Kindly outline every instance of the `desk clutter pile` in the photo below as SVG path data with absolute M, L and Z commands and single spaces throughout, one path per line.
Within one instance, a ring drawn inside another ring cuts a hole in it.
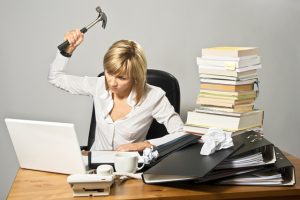
M 296 184 L 295 168 L 279 148 L 265 138 L 262 131 L 263 121 L 263 110 L 253 108 L 259 89 L 254 85 L 258 83 L 257 70 L 261 68 L 261 63 L 257 47 L 217 47 L 202 49 L 202 57 L 197 58 L 200 80 L 200 91 L 197 100 L 198 108 L 187 113 L 187 119 L 184 129 L 187 133 L 173 140 L 159 146 L 149 149 L 147 158 L 153 157 L 155 159 L 145 159 L 145 149 L 143 155 L 143 166 L 142 173 L 132 174 L 137 178 L 141 178 L 145 184 L 171 184 L 175 187 L 179 182 L 197 184 L 206 183 L 222 185 L 247 185 L 270 186 L 291 186 Z M 108 195 L 112 180 L 104 180 L 107 185 L 99 185 L 98 187 L 107 189 L 102 191 L 96 190 L 94 195 Z M 93 162 L 96 152 L 89 152 L 89 168 L 95 168 L 104 162 Z M 113 165 L 113 161 L 105 163 Z M 84 194 L 92 192 L 84 190 Z M 74 188 L 78 194 L 79 188 Z M 82 190 L 84 185 L 79 185 Z M 157 155 L 148 157 L 153 154 Z
M 254 185 L 277 186 L 290 186 L 294 185 L 296 181 L 295 176 L 295 170 L 292 164 L 281 151 L 259 133 L 254 131 L 250 131 L 233 137 L 234 146 L 231 148 L 219 150 L 210 155 L 201 155 L 200 153 L 203 143 L 198 143 L 198 139 L 194 134 L 183 136 L 181 144 L 177 140 L 177 147 L 184 146 L 183 148 L 166 154 L 165 152 L 167 148 L 162 148 L 162 151 L 165 156 L 157 161 L 150 168 L 143 172 L 142 176 L 144 183 L 149 184 L 175 183 L 185 181 L 196 183 L 200 183 L 207 182 L 215 184 L 240 185 Z M 189 145 L 185 145 L 188 138 L 193 140 L 194 142 L 189 141 Z M 171 147 L 175 145 L 171 142 L 167 145 Z
M 151 184 L 174 183 L 182 181 L 197 183 L 209 182 L 215 184 L 244 185 L 290 186 L 295 184 L 295 172 L 294 167 L 281 151 L 265 138 L 262 133 L 263 117 L 263 111 L 259 109 L 254 109 L 254 103 L 258 93 L 258 81 L 257 70 L 261 68 L 261 60 L 256 47 L 216 47 L 202 49 L 202 57 L 197 57 L 200 81 L 200 92 L 197 99 L 197 103 L 200 107 L 187 113 L 187 119 L 184 129 L 191 134 L 170 142 L 169 143 L 157 148 L 160 155 L 163 154 L 163 158 L 158 159 L 157 162 L 147 169 L 142 175 L 144 183 Z M 211 128 L 217 128 L 232 135 L 234 146 L 230 148 L 220 150 L 210 155 L 201 155 L 200 153 L 203 143 L 197 142 L 201 136 L 207 134 Z M 172 149 L 168 151 L 168 147 Z

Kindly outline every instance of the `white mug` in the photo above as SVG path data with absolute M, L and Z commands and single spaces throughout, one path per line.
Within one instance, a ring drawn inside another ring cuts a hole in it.
M 138 167 L 138 160 L 139 154 L 136 152 L 118 152 L 120 153 L 116 153 L 114 157 L 114 164 L 116 172 L 134 173 L 144 167 L 144 162 L 143 165 L 140 167 Z

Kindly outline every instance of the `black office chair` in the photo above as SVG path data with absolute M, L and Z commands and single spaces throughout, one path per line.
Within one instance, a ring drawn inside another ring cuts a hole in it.
M 174 76 L 167 72 L 159 70 L 152 69 L 148 69 L 147 72 L 147 83 L 162 88 L 166 93 L 166 95 L 170 102 L 173 106 L 175 110 L 179 115 L 180 112 L 180 89 L 179 84 L 177 80 Z M 154 119 L 149 129 L 147 134 L 146 139 L 152 139 L 164 136 L 164 135 L 169 134 L 168 133 L 164 125 L 159 123 Z M 95 111 L 93 106 L 92 116 L 88 140 L 88 145 L 86 146 L 80 147 L 85 150 L 90 150 L 91 147 L 94 142 L 95 138 L 96 123 L 95 116 Z M 101 73 L 97 76 L 99 77 L 104 75 L 103 71 L 102 73 Z

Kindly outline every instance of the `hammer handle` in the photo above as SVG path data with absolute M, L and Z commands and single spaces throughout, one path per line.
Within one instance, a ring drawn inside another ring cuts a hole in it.
M 67 40 L 65 41 L 58 46 L 58 48 L 60 51 L 64 51 L 68 46 L 69 45 L 69 41 Z M 81 29 L 80 32 L 85 33 L 86 33 L 88 29 L 85 27 Z

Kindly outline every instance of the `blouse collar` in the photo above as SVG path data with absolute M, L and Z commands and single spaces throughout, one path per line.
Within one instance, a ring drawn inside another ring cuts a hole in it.
M 112 92 L 109 89 L 107 92 L 106 88 L 103 93 L 103 94 L 99 95 L 101 96 L 99 97 L 103 99 L 105 103 L 104 104 L 104 109 L 103 111 L 105 116 L 107 116 L 111 110 L 113 106 Z M 137 106 L 136 103 L 135 96 L 136 98 L 136 92 L 133 90 L 132 89 L 128 97 L 127 98 L 127 104 L 133 109 Z

